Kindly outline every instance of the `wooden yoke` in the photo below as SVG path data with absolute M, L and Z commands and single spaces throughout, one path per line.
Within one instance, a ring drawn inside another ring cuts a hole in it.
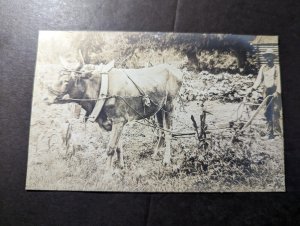
M 105 102 L 108 94 L 108 81 L 109 83 L 108 74 L 109 72 L 114 66 L 115 61 L 113 60 L 106 65 L 102 65 L 102 64 L 95 70 L 99 70 L 99 71 L 101 75 L 101 84 L 100 91 L 98 97 L 98 99 L 92 112 L 88 119 L 88 121 L 92 122 L 96 122 L 95 121 L 100 113 Z

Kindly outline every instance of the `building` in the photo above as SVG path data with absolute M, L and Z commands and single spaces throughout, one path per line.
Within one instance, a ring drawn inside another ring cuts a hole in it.
M 266 62 L 263 56 L 261 55 L 270 47 L 277 56 L 274 63 L 279 64 L 279 59 L 278 40 L 278 36 L 256 36 L 256 38 L 252 41 L 250 43 L 254 48 L 256 52 L 257 56 L 257 63 L 261 65 L 261 64 L 265 64 Z

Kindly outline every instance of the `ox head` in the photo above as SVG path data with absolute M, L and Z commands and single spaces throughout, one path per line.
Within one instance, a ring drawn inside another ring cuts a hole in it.
M 91 75 L 91 70 L 87 71 L 80 51 L 81 59 L 83 60 L 72 63 L 67 62 L 64 58 L 60 57 L 60 61 L 63 67 L 59 74 L 58 79 L 50 86 L 48 86 L 48 96 L 44 99 L 47 104 L 54 104 L 67 103 L 72 101 L 72 99 L 79 99 L 83 97 L 86 88 L 84 83 L 83 79 L 89 78 Z

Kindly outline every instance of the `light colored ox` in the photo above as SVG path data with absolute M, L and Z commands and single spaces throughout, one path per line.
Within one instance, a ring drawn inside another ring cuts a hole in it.
M 112 167 L 112 158 L 116 152 L 120 167 L 124 166 L 122 145 L 120 139 L 124 126 L 128 121 L 145 119 L 155 115 L 161 129 L 159 139 L 154 151 L 153 157 L 155 157 L 165 142 L 166 145 L 163 162 L 166 165 L 170 164 L 171 153 L 172 121 L 172 116 L 174 108 L 173 102 L 182 84 L 182 72 L 170 65 L 166 64 L 163 64 L 152 67 L 139 69 L 124 69 L 112 68 L 108 73 L 108 90 L 107 97 L 100 112 L 95 121 L 104 129 L 111 132 L 107 150 L 108 160 L 108 167 Z M 99 96 L 102 79 L 101 78 L 101 72 L 94 68 L 96 66 L 79 63 L 72 66 L 61 59 L 64 69 L 58 79 L 49 89 L 48 103 L 67 103 L 74 102 L 79 104 L 86 112 L 86 117 L 90 116 L 96 104 L 96 100 Z

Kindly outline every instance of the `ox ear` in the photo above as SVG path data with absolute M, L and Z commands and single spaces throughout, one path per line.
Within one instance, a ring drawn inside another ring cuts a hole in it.
M 84 59 L 82 53 L 80 48 L 78 52 L 79 54 L 79 61 L 78 59 L 74 67 L 75 70 L 80 70 L 82 67 L 83 66 L 85 65 Z

